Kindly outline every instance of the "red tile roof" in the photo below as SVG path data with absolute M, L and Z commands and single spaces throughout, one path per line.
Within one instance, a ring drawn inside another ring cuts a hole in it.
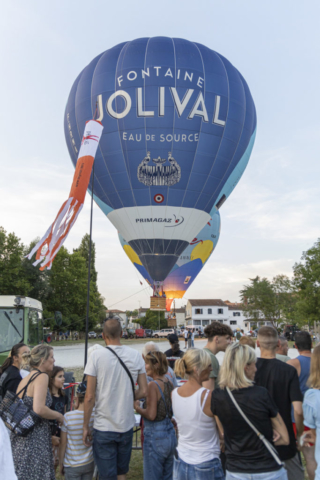
M 225 307 L 229 306 L 220 299 L 189 299 L 190 304 L 193 306 L 200 306 L 198 307 L 205 306 L 209 306 L 207 307 L 214 306 L 225 306 Z

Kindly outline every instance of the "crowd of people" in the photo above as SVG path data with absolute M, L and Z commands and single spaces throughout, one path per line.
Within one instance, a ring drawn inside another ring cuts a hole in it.
M 92 348 L 85 368 L 83 381 L 77 386 L 76 394 L 71 410 L 64 391 L 65 374 L 62 367 L 55 366 L 53 348 L 45 344 L 38 345 L 31 350 L 24 344 L 15 345 L 0 371 L 0 403 L 10 391 L 42 418 L 25 437 L 11 432 L 0 419 L 0 471 L 2 480 L 55 480 L 57 470 L 67 480 L 91 480 L 97 469 L 100 480 L 125 480 L 131 458 L 133 433 L 136 422 L 135 412 L 141 416 L 141 440 L 143 451 L 143 480 L 304 480 L 303 455 L 309 480 L 320 480 L 320 440 L 320 344 L 312 350 L 311 335 L 305 331 L 296 333 L 295 342 L 299 355 L 294 360 L 288 357 L 288 343 L 272 326 L 264 326 L 259 329 L 257 341 L 244 335 L 234 338 L 231 328 L 216 321 L 205 328 L 206 344 L 202 349 L 192 347 L 192 338 L 186 338 L 186 351 L 181 351 L 178 336 L 170 335 L 170 348 L 163 354 L 154 342 L 144 344 L 142 355 L 136 350 L 121 344 L 121 323 L 114 317 L 104 323 L 103 337 L 107 347 L 97 346 Z M 220 352 L 225 352 L 221 367 L 216 356 Z M 260 358 L 256 354 L 256 345 L 260 350 Z

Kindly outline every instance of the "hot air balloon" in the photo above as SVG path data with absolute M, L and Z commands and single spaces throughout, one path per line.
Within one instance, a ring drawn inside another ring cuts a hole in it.
M 104 127 L 94 165 L 94 199 L 133 251 L 155 285 L 162 286 L 191 242 L 221 207 L 238 182 L 249 160 L 256 133 L 256 116 L 255 107 L 247 84 L 237 69 L 222 55 L 200 44 L 177 38 L 156 37 L 138 39 L 120 44 L 100 54 L 79 74 L 72 87 L 65 111 L 65 135 L 72 162 L 76 164 L 85 122 L 94 117 Z
M 190 243 L 182 253 L 176 263 L 163 283 L 163 291 L 165 292 L 167 309 L 169 312 L 173 299 L 179 299 L 183 297 L 186 291 L 191 285 L 206 263 L 215 249 L 219 239 L 220 231 L 220 215 L 218 211 L 215 211 L 213 217 Z M 135 267 L 146 281 L 152 286 L 154 282 L 141 262 L 138 256 L 124 238 L 119 233 L 119 240 L 125 252 Z

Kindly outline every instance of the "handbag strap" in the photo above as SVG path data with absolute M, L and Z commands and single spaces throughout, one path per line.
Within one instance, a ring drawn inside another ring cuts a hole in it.
M 20 393 L 24 391 L 22 398 L 24 398 L 26 394 L 28 386 L 41 374 L 46 372 L 40 372 L 38 369 L 36 373 L 32 376 L 31 377 L 25 386 L 18 392 L 16 394 L 17 398 L 20 394 Z
M 118 359 L 120 363 L 128 375 L 131 383 L 133 395 L 133 399 L 135 399 L 135 388 L 133 379 L 131 374 L 128 368 L 122 360 L 113 349 L 107 346 L 106 349 L 107 349 L 115 355 Z
M 264 444 L 273 457 L 277 464 L 282 466 L 284 462 L 282 462 L 277 454 L 276 450 L 274 447 L 265 437 L 251 422 L 244 413 L 235 399 L 228 386 L 226 389 L 233 403 L 237 409 L 238 411 L 246 422 L 256 434 L 259 438 Z

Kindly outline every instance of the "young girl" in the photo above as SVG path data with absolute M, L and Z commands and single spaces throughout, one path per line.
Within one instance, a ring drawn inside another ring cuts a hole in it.
M 61 475 L 65 475 L 65 480 L 91 480 L 94 472 L 94 464 L 92 447 L 87 447 L 83 444 L 82 439 L 83 430 L 82 430 L 84 415 L 84 401 L 86 389 L 86 382 L 78 384 L 75 401 L 75 410 L 69 412 L 65 414 L 65 420 L 61 431 L 59 457 L 59 470 Z M 93 427 L 93 414 L 89 422 L 90 431 Z
M 65 381 L 64 372 L 63 368 L 55 365 L 49 378 L 49 390 L 52 398 L 52 402 L 51 409 L 64 415 L 66 411 L 67 402 L 67 398 L 62 390 Z M 54 421 L 50 421 L 53 448 L 54 464 L 56 468 L 58 465 L 58 452 L 60 441 L 60 428 L 58 422 Z

